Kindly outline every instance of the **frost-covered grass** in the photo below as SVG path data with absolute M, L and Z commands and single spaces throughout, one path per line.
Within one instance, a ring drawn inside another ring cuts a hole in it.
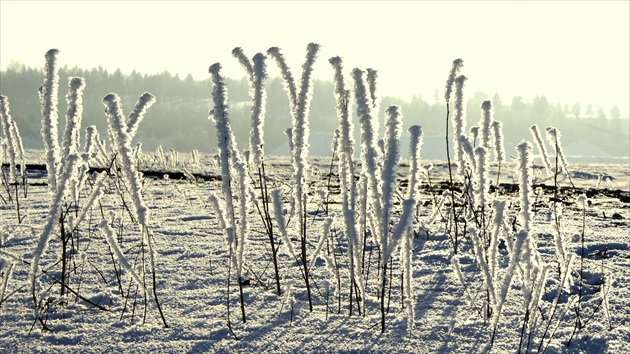
M 400 290 L 401 260 L 396 256 L 392 270 L 398 280 L 394 282 L 386 333 L 380 334 L 379 302 L 374 295 L 378 284 L 373 277 L 367 281 L 366 316 L 348 316 L 348 289 L 341 286 L 342 312 L 337 314 L 336 293 L 329 296 L 327 310 L 323 282 L 331 282 L 331 292 L 335 291 L 334 281 L 319 259 L 311 274 L 320 291 L 313 291 L 313 313 L 309 312 L 305 288 L 294 259 L 280 253 L 279 266 L 284 282 L 292 282 L 291 294 L 295 301 L 291 321 L 291 308 L 275 291 L 273 271 L 269 265 L 269 244 L 259 217 L 253 215 L 243 276 L 250 283 L 243 288 L 249 318 L 247 323 L 233 326 L 240 341 L 235 341 L 225 325 L 225 283 L 228 261 L 224 237 L 208 204 L 210 194 L 221 189 L 220 182 L 191 183 L 187 181 L 143 179 L 144 195 L 154 223 L 150 230 L 155 238 L 158 281 L 157 287 L 170 328 L 165 330 L 157 313 L 150 308 L 146 324 L 142 326 L 139 314 L 122 313 L 125 305 L 118 289 L 105 238 L 97 230 L 100 221 L 96 218 L 84 222 L 81 229 L 85 236 L 79 248 L 86 254 L 77 258 L 76 273 L 70 275 L 72 287 L 80 282 L 80 295 L 107 308 L 108 313 L 70 295 L 68 304 L 52 307 L 46 321 L 52 332 L 35 329 L 29 334 L 33 322 L 32 307 L 27 281 L 29 268 L 23 261 L 29 261 L 37 241 L 35 231 L 40 230 L 46 220 L 47 186 L 30 186 L 30 196 L 22 202 L 27 219 L 20 227 L 11 205 L 1 205 L 2 225 L 2 257 L 15 263 L 0 309 L 0 347 L 3 351 L 30 352 L 179 351 L 345 351 L 486 352 L 489 348 L 490 328 L 465 297 L 468 292 L 473 299 L 479 296 L 484 284 L 467 242 L 463 242 L 460 263 L 463 275 L 471 286 L 463 289 L 450 266 L 452 248 L 442 223 L 438 222 L 429 228 L 428 240 L 412 239 L 411 284 L 415 317 L 413 330 L 409 332 L 406 313 L 401 308 Z M 630 280 L 630 248 L 628 238 L 628 203 L 621 202 L 610 189 L 587 190 L 597 185 L 596 172 L 606 172 L 627 192 L 628 188 L 620 182 L 629 178 L 626 166 L 573 165 L 574 182 L 578 188 L 586 188 L 591 204 L 586 207 L 585 253 L 582 310 L 587 316 L 598 306 L 605 291 L 608 308 L 601 305 L 591 321 L 575 335 L 569 350 L 564 345 L 574 328 L 575 314 L 565 306 L 576 301 L 562 293 L 550 332 L 554 332 L 548 352 L 584 351 L 589 352 L 622 352 L 630 339 L 630 309 L 627 305 Z M 566 252 L 574 257 L 572 292 L 578 293 L 577 268 L 581 254 L 582 209 L 577 203 L 577 195 L 568 188 L 559 194 L 564 206 L 561 230 L 567 237 Z M 519 343 L 524 312 L 517 285 L 509 288 L 493 350 L 514 352 Z M 556 264 L 555 241 L 549 213 L 551 190 L 543 190 L 532 209 L 534 243 L 545 263 Z M 557 270 L 552 268 L 539 304 L 547 318 L 557 293 L 559 279 Z M 282 181 L 292 176 L 288 158 L 269 157 L 268 173 L 272 181 Z M 339 259 L 342 280 L 346 284 L 349 274 L 343 256 L 348 241 L 341 237 L 338 244 L 322 250 Z M 122 215 L 118 193 L 107 187 L 101 203 L 104 209 Z M 420 192 L 420 218 L 429 217 L 434 199 L 425 181 Z M 326 219 L 313 199 L 308 218 L 313 233 L 320 233 Z M 432 179 L 436 194 L 447 175 L 446 165 L 433 161 Z M 507 221 L 518 215 L 517 194 L 505 192 L 511 206 L 505 211 Z M 496 272 L 505 273 L 509 252 L 500 245 Z M 330 160 L 311 158 L 309 164 L 326 172 Z M 341 209 L 340 195 L 333 194 L 329 207 L 332 213 Z M 515 165 L 508 162 L 503 169 L 506 181 L 514 177 Z M 138 242 L 130 236 L 124 236 L 121 251 Z M 124 223 L 125 235 L 136 235 L 135 226 L 128 221 Z M 30 173 L 29 180 L 35 183 L 46 180 L 45 174 Z M 326 174 L 315 175 L 311 181 L 326 186 Z M 43 268 L 57 256 L 47 252 L 42 259 Z M 126 274 L 122 281 L 124 290 L 134 280 Z M 201 157 L 209 170 L 215 169 L 207 157 Z M 239 299 L 234 292 L 232 307 L 237 308 Z M 399 180 L 406 178 L 406 170 L 400 168 Z M 608 279 L 599 290 L 602 277 Z M 100 269 L 101 277 L 89 263 Z M 556 327 L 560 314 L 565 317 Z M 541 165 L 538 174 L 546 174 Z M 622 219 L 611 218 L 617 212 Z M 491 168 L 491 179 L 497 171 Z M 57 248 L 55 239 L 50 248 Z M 318 245 L 309 245 L 311 252 Z

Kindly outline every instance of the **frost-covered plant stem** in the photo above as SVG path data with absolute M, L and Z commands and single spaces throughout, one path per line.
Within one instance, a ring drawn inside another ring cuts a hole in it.
M 277 295 L 281 296 L 281 289 L 279 272 L 278 268 L 276 239 L 275 241 L 274 236 L 273 225 L 269 207 L 270 201 L 269 194 L 267 188 L 267 177 L 265 173 L 264 152 L 263 148 L 264 144 L 264 130 L 266 94 L 264 83 L 267 77 L 266 66 L 265 61 L 266 57 L 261 53 L 257 53 L 250 61 L 241 48 L 239 47 L 233 49 L 232 53 L 243 67 L 248 75 L 249 93 L 252 104 L 250 137 L 249 146 L 249 165 L 255 172 L 258 177 L 259 187 L 259 194 L 262 200 L 262 211 L 259 203 L 255 203 L 269 239 L 274 267 Z
M 449 130 L 450 122 L 449 118 L 450 114 L 450 107 L 449 105 L 455 79 L 463 65 L 463 60 L 460 58 L 454 60 L 445 86 L 446 117 L 445 123 L 445 134 L 446 146 L 447 162 L 449 174 L 450 191 L 451 201 L 451 211 L 450 216 L 453 222 L 449 224 L 454 226 L 454 230 L 449 229 L 449 233 L 452 237 L 454 253 L 458 254 L 458 230 L 457 217 L 454 213 L 455 209 L 455 201 L 452 170 L 451 164 L 450 149 Z M 455 139 L 452 140 L 455 144 Z
M 141 226 L 141 246 L 144 247 L 145 241 L 148 248 L 149 258 L 153 282 L 152 287 L 153 298 L 165 328 L 169 327 L 163 314 L 162 309 L 157 294 L 157 288 L 156 274 L 154 255 L 155 251 L 153 247 L 148 229 L 148 209 L 145 205 L 142 195 L 142 186 L 136 163 L 131 146 L 131 139 L 135 133 L 135 129 L 130 133 L 129 126 L 124 117 L 119 97 L 116 94 L 112 93 L 107 95 L 103 98 L 103 102 L 108 120 L 109 133 L 112 144 L 112 148 L 120 162 L 120 167 L 122 176 L 125 183 L 128 187 L 131 195 L 133 208 L 131 212 Z M 138 103 L 133 111 L 140 116 L 133 118 L 139 122 L 147 109 L 138 109 Z M 146 105 L 148 101 L 153 101 L 152 95 L 147 96 L 146 94 L 141 97 L 140 101 L 143 101 L 140 106 Z M 147 274 L 143 273 L 143 278 Z
M 373 239 L 378 245 L 380 238 L 380 230 L 378 218 L 382 215 L 381 184 L 382 170 L 380 162 L 382 155 L 377 145 L 378 123 L 375 92 L 376 88 L 376 71 L 368 70 L 368 81 L 366 85 L 363 71 L 357 68 L 352 71 L 355 97 L 357 104 L 357 114 L 360 120 L 361 128 L 361 152 L 360 156 L 361 164 L 360 180 L 361 188 L 359 203 L 360 233 L 363 237 L 363 244 L 367 243 L 367 230 L 369 224 Z M 369 277 L 369 261 L 364 283 L 367 284 Z M 361 264 L 365 264 L 365 255 L 363 251 Z
M 61 156 L 67 156 L 71 151 L 75 152 L 79 152 L 79 133 L 81 124 L 83 108 L 83 99 L 82 97 L 85 86 L 85 80 L 80 77 L 71 77 L 69 80 L 69 91 L 66 97 L 68 109 L 67 109 L 64 134 L 62 142 Z
M 403 201 L 403 212 L 391 235 L 389 230 L 393 204 L 393 198 L 396 191 L 396 168 L 400 159 L 400 139 L 401 133 L 400 128 L 402 124 L 402 116 L 399 111 L 399 107 L 394 105 L 389 107 L 386 111 L 387 116 L 385 148 L 385 160 L 382 172 L 382 211 L 378 225 L 380 237 L 380 246 L 382 251 L 381 264 L 382 269 L 381 278 L 381 290 L 380 295 L 381 299 L 381 332 L 385 333 L 385 290 L 387 282 L 387 270 L 391 255 L 401 239 L 410 226 L 411 216 L 415 207 L 415 201 L 413 198 Z
M 59 154 L 59 150 L 57 122 L 58 117 L 57 113 L 57 109 L 59 82 L 57 59 L 58 49 L 51 49 L 46 54 L 45 75 L 44 82 L 39 91 L 40 97 L 42 116 L 42 127 L 41 131 L 46 155 L 46 164 L 49 190 L 53 195 L 57 187 L 57 182 L 58 166 L 60 159 Z
M 401 246 L 401 257 L 403 264 L 403 297 L 403 308 L 407 309 L 408 323 L 408 331 L 410 332 L 414 324 L 414 310 L 411 290 L 412 268 L 412 261 L 413 245 L 412 241 L 413 233 L 410 226 L 402 236 L 403 240 Z M 422 128 L 418 125 L 413 125 L 408 129 L 411 135 L 410 142 L 410 162 L 409 173 L 408 200 L 418 201 L 417 191 L 420 186 L 420 160 L 422 141 Z M 416 204 L 413 208 L 416 209 Z
M 37 309 L 39 301 L 37 294 L 37 286 L 36 281 L 41 257 L 48 245 L 50 238 L 55 230 L 57 225 L 62 218 L 63 203 L 63 199 L 68 189 L 72 179 L 76 178 L 76 171 L 80 157 L 75 154 L 66 156 L 66 168 L 60 178 L 59 188 L 54 192 L 51 205 L 35 251 L 31 263 L 30 283 L 34 305 Z
M 338 57 L 333 57 L 329 61 L 335 71 L 334 80 L 334 91 L 336 99 L 336 107 L 339 120 L 339 137 L 338 148 L 340 185 L 342 193 L 342 202 L 344 222 L 344 231 L 349 241 L 348 248 L 350 279 L 350 299 L 349 313 L 352 314 L 352 290 L 356 287 L 360 292 L 356 297 L 364 300 L 364 288 L 361 275 L 363 271 L 360 256 L 360 250 L 364 248 L 358 233 L 357 226 L 356 200 L 357 196 L 357 188 L 354 182 L 355 170 L 353 158 L 354 154 L 353 126 L 349 117 L 350 91 L 346 89 L 344 81 L 342 59 Z
M 551 171 L 551 162 L 550 164 L 548 153 L 542 138 L 538 125 L 535 124 L 530 127 L 530 131 L 531 131 L 537 146 L 538 150 L 541 155 L 541 159 L 546 170 L 548 176 L 550 176 L 552 172 Z
M 531 229 L 532 197 L 533 192 L 532 191 L 531 158 L 531 153 L 532 147 L 530 142 L 523 142 L 517 145 L 518 163 L 519 189 L 519 195 L 520 209 L 519 218 L 523 229 L 530 231 Z
M 467 140 L 465 132 L 466 126 L 466 122 L 465 103 L 463 90 L 465 82 L 467 79 L 464 75 L 460 75 L 455 80 L 455 101 L 454 103 L 455 113 L 452 120 L 453 130 L 454 154 L 458 165 L 458 174 L 462 175 L 464 174 L 465 166 L 464 150 L 462 146 L 462 139 L 459 137 L 464 136 L 466 142 Z
M 14 135 L 12 132 L 13 121 L 10 114 L 9 103 L 8 97 L 2 95 L 0 98 L 0 123 L 6 140 L 9 163 L 9 183 L 13 183 L 17 182 L 16 159 L 17 151 L 17 146 Z M 21 170 L 24 171 L 24 165 L 21 165 Z M 11 200 L 11 195 L 9 192 L 9 200 Z
M 218 213 L 224 213 L 223 218 L 225 226 L 225 234 L 230 252 L 230 258 L 229 262 L 233 263 L 238 277 L 241 306 L 242 320 L 246 322 L 244 306 L 244 297 L 242 291 L 242 257 L 245 245 L 245 235 L 249 232 L 246 220 L 249 210 L 249 180 L 245 170 L 245 163 L 244 159 L 237 149 L 231 126 L 227 109 L 228 96 L 224 78 L 221 73 L 221 63 L 214 63 L 209 69 L 214 87 L 212 93 L 214 106 L 211 112 L 211 119 L 214 120 L 217 133 L 217 139 L 222 177 L 222 186 L 221 190 L 226 207 L 218 209 Z M 235 192 L 240 202 L 236 207 L 232 201 Z M 237 225 L 237 215 L 240 216 L 239 220 L 240 224 Z
M 495 160 L 498 162 L 498 168 L 496 184 L 496 191 L 495 195 L 498 195 L 500 183 L 501 168 L 502 162 L 505 162 L 505 157 L 504 140 L 502 122 L 494 120 L 492 123 L 492 126 L 494 138 L 494 144 L 493 144 Z
M 557 178 L 558 171 L 557 164 L 558 158 L 561 162 L 564 170 L 567 175 L 572 186 L 575 190 L 575 187 L 571 179 L 570 173 L 568 169 L 568 163 L 564 154 L 561 143 L 561 132 L 556 128 L 551 126 L 546 128 L 547 137 L 550 143 L 554 149 L 556 158 L 556 169 L 555 178 Z

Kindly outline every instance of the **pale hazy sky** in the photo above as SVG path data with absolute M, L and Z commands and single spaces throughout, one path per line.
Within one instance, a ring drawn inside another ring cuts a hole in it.
M 185 2 L 150 1 L 131 2 L 115 1 L 75 1 L 61 2 L 9 1 L 1 0 L 0 5 L 0 68 L 4 70 L 11 61 L 18 61 L 30 66 L 43 67 L 45 52 L 52 47 L 60 49 L 60 64 L 88 68 L 99 66 L 128 73 L 134 68 L 142 73 L 156 73 L 166 70 L 184 77 L 190 72 L 196 80 L 209 77 L 207 70 L 212 63 L 221 62 L 227 77 L 244 77 L 244 71 L 231 56 L 231 49 L 240 45 L 250 57 L 275 45 L 282 49 L 297 78 L 300 74 L 307 44 L 314 41 L 322 46 L 314 73 L 317 78 L 331 79 L 334 74 L 327 60 L 334 55 L 343 57 L 347 74 L 355 67 L 378 69 L 380 95 L 393 95 L 408 98 L 417 93 L 432 102 L 436 87 L 442 92 L 452 60 L 461 56 L 465 64 L 462 73 L 469 77 L 467 92 L 484 91 L 491 95 L 497 92 L 507 104 L 519 93 L 527 102 L 537 95 L 545 95 L 553 103 L 581 103 L 583 113 L 588 103 L 609 113 L 612 105 L 617 104 L 625 117 L 630 111 L 630 1 L 584 1 L 444 2 L 412 1 L 396 2 L 362 1 L 334 2 L 201 1 Z M 275 65 L 269 62 L 269 74 L 278 75 Z

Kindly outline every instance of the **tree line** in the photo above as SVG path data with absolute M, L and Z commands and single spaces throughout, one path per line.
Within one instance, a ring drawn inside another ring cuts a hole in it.
M 147 116 L 134 141 L 142 142 L 144 151 L 154 150 L 160 145 L 166 150 L 188 151 L 194 149 L 207 152 L 215 151 L 216 137 L 212 130 L 213 125 L 207 119 L 211 103 L 212 85 L 209 78 L 201 81 L 194 80 L 190 74 L 183 78 L 165 71 L 158 74 L 147 75 L 134 71 L 127 75 L 118 70 L 111 72 L 101 67 L 89 69 L 62 67 L 60 71 L 60 122 L 64 119 L 66 104 L 64 96 L 67 91 L 68 77 L 76 76 L 85 77 L 83 127 L 95 125 L 103 135 L 106 131 L 106 120 L 102 98 L 113 91 L 121 97 L 124 111 L 128 114 L 142 92 L 149 91 L 157 97 L 157 101 Z M 583 141 L 601 151 L 593 151 L 594 156 L 602 153 L 626 158 L 630 149 L 629 120 L 621 118 L 616 105 L 607 116 L 600 107 L 596 112 L 592 105 L 587 105 L 583 113 L 579 102 L 570 106 L 549 102 L 545 96 L 537 96 L 530 102 L 517 95 L 511 102 L 504 102 L 500 96 L 478 92 L 468 97 L 467 106 L 468 127 L 475 125 L 481 115 L 481 102 L 491 99 L 495 118 L 503 122 L 506 147 L 509 154 L 522 139 L 531 140 L 529 127 L 536 123 L 542 128 L 552 124 L 562 132 L 564 146 Z M 40 103 L 37 91 L 43 80 L 43 70 L 14 64 L 0 73 L 0 94 L 9 96 L 12 115 L 19 127 L 26 148 L 42 148 Z M 385 108 L 392 104 L 400 105 L 403 116 L 403 130 L 414 124 L 420 124 L 424 130 L 426 158 L 443 159 L 443 149 L 442 145 L 445 127 L 445 104 L 437 93 L 430 102 L 418 96 L 406 101 L 395 97 L 382 97 L 379 116 L 382 122 Z M 289 103 L 280 78 L 274 77 L 266 81 L 267 96 L 265 130 L 265 153 L 272 153 L 287 142 L 284 132 L 291 125 Z M 315 80 L 310 115 L 310 130 L 318 136 L 331 136 L 338 125 L 332 81 Z M 236 138 L 240 148 L 248 145 L 251 105 L 247 79 L 228 79 L 227 83 L 230 107 L 229 112 Z M 355 115 L 354 122 L 358 127 L 358 119 Z

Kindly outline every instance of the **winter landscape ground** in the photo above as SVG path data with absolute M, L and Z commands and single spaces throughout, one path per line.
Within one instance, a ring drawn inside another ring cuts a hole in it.
M 0 316 L 0 346 L 3 352 L 305 352 L 517 352 L 524 314 L 519 296 L 509 296 L 495 343 L 490 347 L 491 330 L 469 301 L 451 266 L 452 247 L 445 233 L 445 222 L 438 220 L 413 239 L 412 278 L 414 313 L 414 327 L 410 329 L 401 307 L 399 281 L 394 282 L 386 332 L 381 334 L 375 288 L 367 294 L 365 315 L 348 315 L 348 290 L 341 288 L 341 312 L 338 307 L 336 290 L 331 290 L 328 310 L 324 293 L 315 295 L 313 313 L 309 309 L 299 271 L 288 256 L 281 256 L 279 263 L 283 283 L 294 282 L 291 293 L 295 298 L 292 312 L 285 298 L 274 293 L 273 271 L 269 266 L 269 249 L 260 220 L 253 225 L 246 252 L 245 277 L 250 283 L 244 287 L 247 321 L 244 325 L 239 318 L 237 292 L 232 293 L 232 325 L 237 341 L 226 326 L 226 277 L 228 261 L 224 238 L 208 201 L 210 193 L 220 188 L 220 182 L 145 178 L 143 190 L 152 218 L 151 231 L 156 240 L 158 291 L 169 328 L 165 328 L 151 305 L 144 324 L 139 302 L 133 315 L 119 292 L 107 244 L 98 233 L 96 217 L 81 230 L 80 244 L 75 247 L 87 256 L 73 260 L 70 282 L 81 295 L 101 305 L 106 311 L 100 310 L 71 294 L 66 297 L 67 303 L 54 305 L 46 315 L 47 332 L 35 321 L 27 283 L 30 260 L 47 211 L 45 174 L 29 171 L 28 197 L 20 201 L 22 223 L 18 223 L 14 204 L 2 204 L 2 252 L 18 256 L 4 293 Z M 578 190 L 587 193 L 589 202 L 586 211 L 583 310 L 588 317 L 595 312 L 585 328 L 578 330 L 568 349 L 566 343 L 574 329 L 575 315 L 572 307 L 567 309 L 568 293 L 577 294 L 578 267 L 574 267 L 575 281 L 559 301 L 559 311 L 552 320 L 553 334 L 547 352 L 594 352 L 623 353 L 630 340 L 630 269 L 628 184 L 630 176 L 627 165 L 573 165 L 573 180 Z M 561 232 L 568 239 L 567 251 L 577 256 L 581 255 L 582 211 L 576 203 L 577 194 L 564 179 L 560 198 L 565 206 Z M 555 263 L 552 229 L 549 216 L 550 191 L 546 190 L 538 197 L 534 212 L 536 244 L 545 262 Z M 433 212 L 435 198 L 447 174 L 444 163 L 432 161 L 434 167 L 429 178 L 423 178 L 419 218 L 424 219 Z M 472 260 L 469 246 L 463 245 L 461 264 L 473 297 L 480 291 L 479 270 Z M 269 177 L 273 184 L 281 186 L 291 173 L 289 158 L 270 158 Z M 318 169 L 311 179 L 318 188 L 326 188 L 331 158 L 313 158 L 312 165 Z M 109 186 L 102 200 L 104 212 L 114 211 L 119 218 L 126 218 L 114 186 Z M 549 318 L 551 304 L 557 293 L 557 277 L 554 273 L 547 282 L 540 306 L 545 318 Z M 323 219 L 322 202 L 313 197 L 308 217 L 315 235 Z M 314 282 L 333 281 L 321 265 L 311 273 Z M 215 176 L 218 170 L 209 157 L 198 172 Z M 342 261 L 346 240 L 329 249 Z M 532 336 L 532 351 L 536 351 L 541 341 L 542 327 Z M 334 197 L 328 213 L 339 214 L 341 204 Z M 611 283 L 605 284 L 607 309 L 601 304 L 602 278 Z M 611 177 L 612 184 L 598 184 L 598 172 Z M 509 184 L 514 176 L 512 167 L 505 170 L 502 180 Z M 501 197 L 514 200 L 515 193 L 501 188 Z M 507 253 L 504 248 L 499 257 L 500 264 L 506 264 Z M 59 239 L 52 239 L 50 249 L 59 249 Z M 129 235 L 134 226 L 126 220 L 124 227 Z M 347 266 L 341 265 L 341 276 L 347 278 Z M 400 265 L 394 265 L 395 277 L 400 278 Z M 48 264 L 59 256 L 49 253 Z M 123 286 L 129 286 L 130 280 L 124 275 Z M 124 239 L 123 244 L 133 245 L 133 240 Z M 518 287 L 511 287 L 510 293 L 519 293 Z M 535 182 L 549 185 L 548 178 Z M 368 289 L 377 285 L 373 282 L 367 284 Z M 514 219 L 512 210 L 507 218 Z M 57 269 L 52 276 L 60 277 Z

